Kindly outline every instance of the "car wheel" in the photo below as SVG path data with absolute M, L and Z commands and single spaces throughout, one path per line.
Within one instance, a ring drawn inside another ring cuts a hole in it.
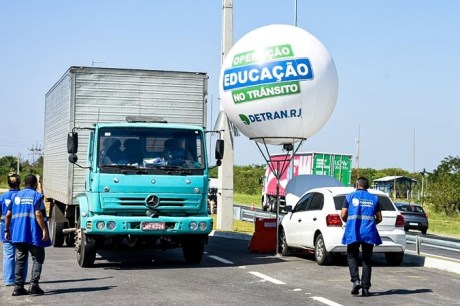
M 404 256 L 404 252 L 396 252 L 394 253 L 385 253 L 385 257 L 388 264 L 392 266 L 400 266 L 403 261 Z
M 322 234 L 321 234 L 317 236 L 315 246 L 315 258 L 316 262 L 320 265 L 326 265 L 330 263 L 332 258 L 331 254 L 326 250 L 324 240 Z
M 281 228 L 279 231 L 279 253 L 284 256 L 288 256 L 292 254 L 291 250 L 288 245 L 286 239 L 286 235 L 284 231 L 285 230 Z
M 425 230 L 421 230 L 421 233 L 425 235 L 427 233 L 427 229 L 423 229 Z

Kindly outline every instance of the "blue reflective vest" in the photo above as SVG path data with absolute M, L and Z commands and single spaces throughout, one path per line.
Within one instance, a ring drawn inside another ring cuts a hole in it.
M 367 190 L 359 189 L 347 195 L 344 201 L 344 208 L 348 208 L 348 214 L 345 231 L 342 240 L 342 244 L 350 244 L 356 242 L 361 242 L 378 245 L 382 244 L 381 238 L 378 232 L 375 216 L 376 211 L 380 210 L 379 206 L 378 197 L 370 193 Z
M 25 243 L 40 247 L 46 247 L 52 244 L 49 238 L 48 241 L 42 241 L 42 231 L 36 219 L 35 214 L 38 210 L 42 212 L 46 225 L 46 212 L 43 199 L 43 194 L 40 193 L 31 188 L 25 188 L 17 193 L 11 208 L 12 213 L 11 230 L 11 239 L 13 243 Z
M 17 189 L 11 189 L 1 195 L 0 196 L 0 202 L 2 214 L 1 215 L 1 241 L 5 242 L 5 220 L 7 212 L 11 207 L 11 204 L 16 194 L 19 190 Z

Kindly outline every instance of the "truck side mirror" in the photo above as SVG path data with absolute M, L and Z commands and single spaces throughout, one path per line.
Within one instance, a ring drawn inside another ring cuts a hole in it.
M 69 162 L 73 164 L 75 164 L 78 160 L 78 156 L 75 154 L 70 154 L 68 158 Z
M 220 139 L 218 139 L 217 141 L 216 139 L 215 154 L 215 158 L 216 160 L 220 160 L 223 159 L 224 155 L 224 140 Z
M 78 151 L 78 133 L 76 132 L 70 132 L 68 133 L 67 142 L 67 150 L 69 154 L 76 154 Z

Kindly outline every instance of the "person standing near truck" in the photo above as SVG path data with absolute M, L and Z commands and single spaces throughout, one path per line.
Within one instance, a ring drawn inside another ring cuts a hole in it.
M 5 239 L 11 239 L 16 248 L 15 288 L 12 295 L 17 296 L 30 294 L 39 295 L 43 295 L 44 291 L 39 286 L 39 282 L 43 265 L 45 258 L 45 248 L 51 245 L 48 229 L 46 222 L 46 212 L 42 193 L 36 191 L 38 185 L 38 181 L 35 175 L 30 174 L 25 177 L 25 188 L 16 194 L 12 207 L 8 210 L 5 221 L 6 228 L 9 228 L 11 222 L 11 233 L 5 231 Z M 27 292 L 24 288 L 24 282 L 23 273 L 26 259 L 30 251 L 33 261 L 30 286 Z
M 372 257 L 374 245 L 381 245 L 382 241 L 377 229 L 377 224 L 382 221 L 382 216 L 378 197 L 368 192 L 369 182 L 367 178 L 363 177 L 359 177 L 356 182 L 356 190 L 346 196 L 343 205 L 341 212 L 342 219 L 346 222 L 346 226 L 342 240 L 342 243 L 347 245 L 347 257 L 350 275 L 353 283 L 351 294 L 355 295 L 359 294 L 359 291 L 362 287 L 362 296 L 370 296 L 369 288 L 371 287 Z M 362 249 L 362 277 L 360 281 L 358 262 L 360 245 Z
M 10 229 L 5 228 L 5 220 L 8 209 L 10 209 L 15 196 L 20 189 L 20 176 L 15 173 L 11 173 L 7 175 L 7 180 L 9 187 L 9 191 L 5 192 L 0 196 L 1 216 L 1 239 L 3 243 L 3 280 L 6 286 L 10 286 L 14 285 L 15 277 L 15 247 L 13 243 L 9 240 L 5 240 L 5 231 L 9 231 Z M 25 281 L 27 274 L 27 259 L 24 268 L 23 278 Z

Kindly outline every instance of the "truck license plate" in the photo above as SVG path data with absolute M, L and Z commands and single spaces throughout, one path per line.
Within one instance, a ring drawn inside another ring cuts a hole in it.
M 165 223 L 163 222 L 143 222 L 142 225 L 142 230 L 148 231 L 153 230 L 165 230 Z

